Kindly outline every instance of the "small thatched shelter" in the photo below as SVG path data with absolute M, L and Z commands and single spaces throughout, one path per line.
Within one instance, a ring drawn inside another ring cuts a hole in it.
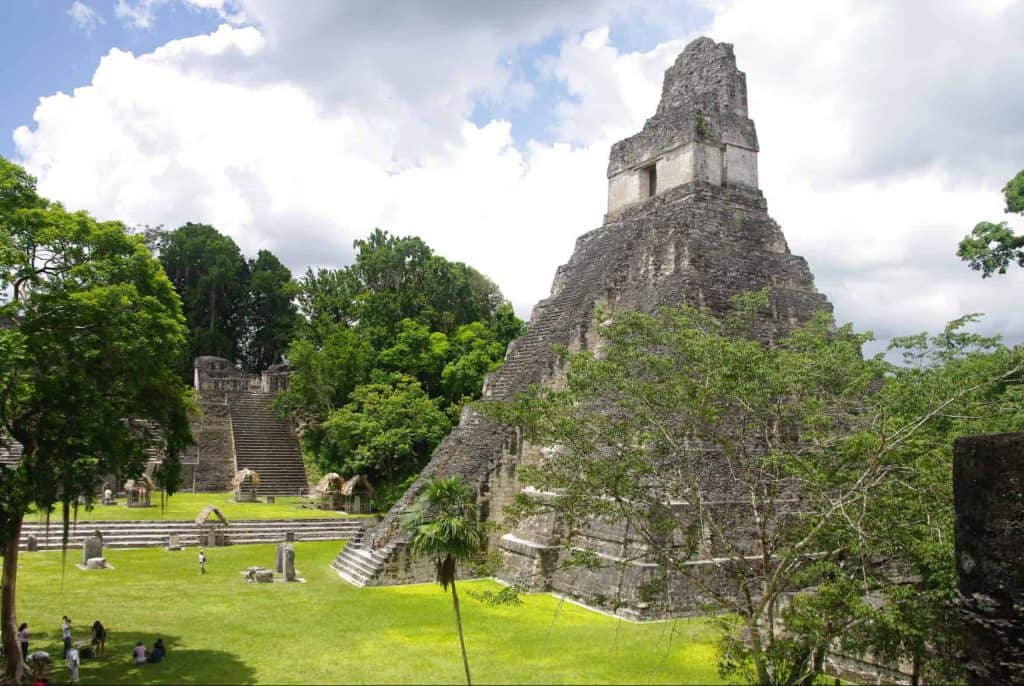
M 127 499 L 126 503 L 128 507 L 147 507 L 151 506 L 151 494 L 158 488 L 150 475 L 144 474 L 137 480 L 128 479 L 124 484 Z
M 372 499 L 374 495 L 374 489 L 366 477 L 361 475 L 357 475 L 346 481 L 341 487 L 340 492 L 344 499 L 343 509 L 350 514 L 369 514 L 372 510 Z
M 339 473 L 332 472 L 327 474 L 319 480 L 312 490 L 315 494 L 319 495 L 321 502 L 320 506 L 324 509 L 329 510 L 339 510 L 343 509 L 344 499 L 341 494 L 341 489 L 346 481 Z
M 365 476 L 358 475 L 346 480 L 338 474 L 333 472 L 327 474 L 314 486 L 313 491 L 320 495 L 323 509 L 342 510 L 352 514 L 362 514 L 371 512 L 374 489 Z
M 243 468 L 236 473 L 231 481 L 231 487 L 235 492 L 235 500 L 238 502 L 255 502 L 257 498 L 257 488 L 260 483 L 260 478 L 257 472 L 247 468 Z

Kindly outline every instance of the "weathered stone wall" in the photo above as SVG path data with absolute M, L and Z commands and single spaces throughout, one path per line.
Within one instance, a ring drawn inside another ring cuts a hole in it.
M 1024 683 L 1024 433 L 967 437 L 958 439 L 954 447 L 954 500 L 956 515 L 956 558 L 962 618 L 964 622 L 964 648 L 969 679 L 971 684 Z
M 235 463 L 230 408 L 227 401 L 202 396 L 198 397 L 199 413 L 193 418 L 192 429 L 196 442 L 183 456 L 182 461 L 191 465 L 192 482 L 185 484 L 196 492 L 227 490 L 236 470 Z
M 639 178 L 615 177 L 661 156 L 658 163 L 669 165 L 659 172 L 678 185 L 660 190 L 654 197 L 626 204 L 607 216 L 603 226 L 578 238 L 571 260 L 557 270 L 550 297 L 536 304 L 525 335 L 510 344 L 503 366 L 484 383 L 484 400 L 507 399 L 532 384 L 561 385 L 565 372 L 553 348 L 561 345 L 571 351 L 600 349 L 594 309 L 653 311 L 664 305 L 687 303 L 723 313 L 732 295 L 769 286 L 772 290 L 772 310 L 756 323 L 755 335 L 768 343 L 832 306 L 816 290 L 805 260 L 791 254 L 779 226 L 767 215 L 765 199 L 756 188 L 756 133 L 747 116 L 745 80 L 735 65 L 731 46 L 700 39 L 691 44 L 666 74 L 662 104 L 641 133 L 613 146 L 609 168 L 612 188 L 641 190 Z M 537 589 L 556 590 L 592 604 L 611 603 L 622 615 L 647 616 L 696 611 L 702 599 L 683 577 L 670 581 L 671 601 L 652 606 L 641 591 L 656 569 L 643 557 L 626 563 L 641 550 L 639 540 L 620 522 L 593 522 L 585 540 L 610 562 L 604 569 L 570 573 L 556 569 L 562 552 L 560 522 L 542 517 L 523 522 L 508 532 L 503 511 L 520 490 L 515 473 L 520 466 L 540 459 L 544 450 L 521 441 L 517 433 L 466 409 L 459 424 L 441 444 L 417 481 L 378 526 L 367 532 L 358 545 L 367 550 L 388 553 L 369 583 L 382 584 L 430 580 L 404 556 L 401 514 L 414 502 L 427 478 L 459 474 L 478 490 L 482 514 L 499 525 L 495 542 L 506 560 L 501 577 Z M 751 525 L 744 500 L 731 493 L 712 452 L 708 456 L 704 507 L 734 531 Z M 714 574 L 713 549 L 692 564 L 704 574 Z M 693 162 L 694 176 L 686 182 L 687 159 Z M 738 183 L 728 184 L 730 163 Z M 681 518 L 689 504 L 679 503 Z
M 236 368 L 233 362 L 227 359 L 211 356 L 199 356 L 194 363 L 194 386 L 198 393 L 205 397 L 212 397 L 236 394 L 248 391 L 260 391 L 261 381 L 260 375 L 250 374 Z
M 653 195 L 646 181 L 647 169 L 654 165 L 657 172 L 657 193 L 694 181 L 757 189 L 757 138 L 753 122 L 747 117 L 747 96 L 745 75 L 737 69 L 731 44 L 715 44 L 709 38 L 700 38 L 690 43 L 674 64 L 666 71 L 661 102 L 655 115 L 647 120 L 641 132 L 615 144 L 612 148 L 607 174 L 609 179 L 608 210 L 610 214 Z

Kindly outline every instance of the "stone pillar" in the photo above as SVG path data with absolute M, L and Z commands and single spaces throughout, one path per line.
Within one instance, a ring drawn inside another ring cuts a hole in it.
M 291 582 L 296 580 L 295 561 L 295 551 L 293 546 L 285 544 L 283 561 L 284 565 L 284 571 L 285 581 Z
M 280 574 L 283 574 L 284 570 L 284 551 L 287 545 L 286 543 L 278 543 L 276 547 L 276 560 L 275 571 Z
M 82 561 L 83 566 L 87 565 L 88 561 L 93 558 L 99 558 L 103 557 L 103 542 L 98 530 L 88 537 L 83 541 L 82 548 L 83 552 Z
M 956 514 L 956 559 L 969 684 L 1024 683 L 1024 537 L 1024 433 L 964 437 L 954 444 L 954 502 Z

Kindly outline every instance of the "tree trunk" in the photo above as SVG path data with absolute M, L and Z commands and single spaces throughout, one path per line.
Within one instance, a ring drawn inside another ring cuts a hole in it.
M 750 632 L 751 650 L 756 669 L 757 683 L 763 686 L 770 686 L 772 682 L 767 669 L 765 662 L 764 648 L 760 633 L 759 626 L 756 622 L 749 622 L 748 627 Z
M 462 656 L 467 682 L 467 686 L 471 686 L 471 680 L 467 654 L 464 639 L 459 601 L 457 593 L 455 580 L 453 575 L 451 586 L 453 602 L 457 628 Z
M 915 649 L 913 654 L 912 663 L 911 686 L 918 686 L 920 682 L 921 661 L 921 650 Z
M 0 621 L 2 625 L 2 640 L 5 658 L 5 666 L 4 675 L 7 680 L 16 683 L 22 679 L 24 668 L 20 647 L 17 636 L 17 625 L 15 601 L 16 582 L 21 529 L 23 520 L 23 514 L 17 516 L 10 538 L 5 546 L 2 573 L 2 588 L 0 588 Z

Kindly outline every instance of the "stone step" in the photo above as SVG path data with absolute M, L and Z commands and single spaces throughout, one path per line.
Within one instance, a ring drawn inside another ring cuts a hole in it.
M 317 519 L 306 520 L 240 520 L 227 528 L 228 539 L 231 543 L 242 544 L 278 542 L 284 540 L 288 533 L 294 534 L 296 540 L 346 540 L 358 535 L 367 521 L 353 518 L 339 519 Z M 81 522 L 76 529 L 69 532 L 68 548 L 80 547 L 83 540 L 98 528 L 104 537 L 104 546 L 112 548 L 156 547 L 165 545 L 170 534 L 177 534 L 182 543 L 188 545 L 196 545 L 201 528 L 190 522 L 150 522 L 137 520 L 122 522 Z M 39 550 L 61 549 L 62 527 L 51 525 L 48 533 L 44 524 L 26 524 L 23 530 L 21 540 L 22 550 L 26 547 L 28 534 L 36 534 Z
M 102 526 L 83 528 L 68 532 L 69 539 L 82 539 L 89 536 L 94 531 L 98 529 L 104 537 L 119 537 L 126 538 L 159 535 L 166 535 L 172 533 L 197 533 L 202 528 L 194 526 L 155 528 L 138 528 L 114 529 Z M 348 536 L 353 535 L 361 529 L 361 525 L 343 526 L 311 526 L 241 527 L 233 525 L 226 528 L 230 533 L 237 533 L 241 535 L 256 535 L 292 531 L 305 531 L 317 533 L 336 533 Z M 28 530 L 22 532 L 21 540 L 26 540 L 29 535 L 35 535 L 38 540 L 47 540 L 60 539 L 62 535 L 61 529 L 52 527 L 48 533 L 42 530 Z
M 104 548 L 117 549 L 130 549 L 160 547 L 166 547 L 168 540 L 166 536 L 149 539 L 134 541 L 104 540 Z M 228 541 L 230 545 L 251 545 L 284 542 L 284 535 L 272 536 L 236 536 L 228 533 Z M 312 534 L 308 535 L 296 534 L 295 542 L 334 541 L 345 541 L 346 537 L 335 534 L 326 535 L 320 534 Z M 178 541 L 184 546 L 198 546 L 198 535 L 181 535 Z M 37 550 L 42 551 L 61 550 L 60 541 L 55 542 L 39 543 Z M 81 541 L 76 544 L 69 542 L 67 547 L 69 551 L 81 550 Z M 27 547 L 23 544 L 20 550 L 25 551 Z

